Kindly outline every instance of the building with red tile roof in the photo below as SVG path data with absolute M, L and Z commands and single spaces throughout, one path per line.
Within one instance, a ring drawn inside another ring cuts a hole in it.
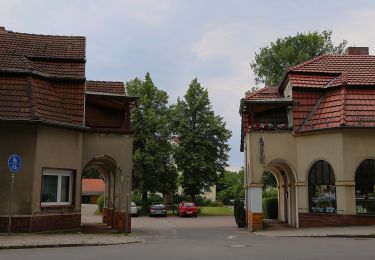
M 349 47 L 344 55 L 321 55 L 296 66 L 290 67 L 277 87 L 260 89 L 246 96 L 241 100 L 240 111 L 242 120 L 241 150 L 245 152 L 247 177 L 247 203 L 249 227 L 254 230 L 262 228 L 261 192 L 261 177 L 264 170 L 270 170 L 278 180 L 279 190 L 279 220 L 295 227 L 349 225 L 366 225 L 375 223 L 375 162 L 374 158 L 375 150 L 375 69 L 375 56 L 369 55 L 368 47 Z
M 105 183 L 103 179 L 89 179 L 83 178 L 82 181 L 82 203 L 95 204 L 97 203 L 97 200 L 100 195 L 104 195 L 105 189 Z
M 56 229 L 79 228 L 81 224 L 81 175 L 84 170 L 94 168 L 100 171 L 108 184 L 104 192 L 106 198 L 104 212 L 104 222 L 116 229 L 123 231 L 130 228 L 130 222 L 127 216 L 130 208 L 130 200 L 125 200 L 132 170 L 132 130 L 130 126 L 130 110 L 137 98 L 128 96 L 123 82 L 87 81 L 85 73 L 86 55 L 86 38 L 79 36 L 67 36 L 41 35 L 12 32 L 0 26 L 0 160 L 6 162 L 12 153 L 16 153 L 22 157 L 22 167 L 16 178 L 15 192 L 12 222 L 8 222 L 8 204 L 10 174 L 0 176 L 0 201 L 4 202 L 0 210 L 0 231 L 6 231 L 11 223 L 11 232 L 32 232 Z M 0 171 L 4 173 L 8 172 L 6 164 L 0 162 Z M 122 191 L 115 194 L 114 189 Z M 124 177 L 127 181 L 120 182 Z

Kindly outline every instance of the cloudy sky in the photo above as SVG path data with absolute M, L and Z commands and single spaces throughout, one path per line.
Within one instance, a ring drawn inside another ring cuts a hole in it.
M 238 111 L 240 99 L 247 90 L 254 86 L 254 76 L 248 64 L 254 59 L 254 53 L 279 37 L 283 37 L 301 32 L 329 30 L 333 30 L 333 41 L 338 42 L 345 38 L 351 46 L 369 46 L 371 54 L 375 53 L 375 0 L 307 0 L 265 0 L 259 1 L 241 0 L 125 0 L 121 1 L 71 0 L 58 1 L 48 0 L 0 0 L 0 25 L 11 31 L 41 34 L 66 35 L 79 35 L 87 37 L 87 59 L 86 74 L 88 79 L 101 80 L 128 81 L 136 77 L 142 77 L 149 71 L 157 87 L 167 91 L 170 97 L 170 103 L 174 103 L 178 96 L 183 96 L 191 80 L 196 76 L 204 88 L 208 88 L 214 111 L 223 117 L 232 131 L 230 159 L 230 169 L 237 170 L 243 165 L 243 155 L 239 152 L 240 136 L 240 119 Z

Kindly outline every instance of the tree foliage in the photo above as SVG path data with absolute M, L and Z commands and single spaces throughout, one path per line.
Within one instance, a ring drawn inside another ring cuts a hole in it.
M 226 129 L 226 125 L 222 118 L 214 114 L 208 95 L 208 91 L 201 86 L 197 79 L 194 79 L 189 86 L 183 100 L 179 98 L 176 105 L 173 106 L 173 125 L 175 134 L 178 136 L 179 144 L 176 148 L 175 155 L 175 160 L 179 170 L 182 174 L 182 187 L 185 193 L 189 195 L 194 200 L 199 195 L 206 191 L 208 191 L 210 187 L 216 183 L 218 173 L 223 173 L 227 164 L 229 147 L 227 142 L 231 135 L 230 131 Z
M 299 33 L 294 36 L 290 36 L 283 38 L 278 38 L 275 42 L 271 42 L 270 45 L 260 49 L 260 53 L 255 53 L 255 60 L 250 64 L 255 74 L 255 80 L 257 84 L 261 82 L 270 87 L 275 86 L 279 83 L 284 73 L 288 67 L 293 66 L 308 60 L 316 56 L 324 54 L 339 54 L 343 52 L 347 42 L 345 39 L 336 46 L 332 42 L 331 38 L 332 32 L 330 31 L 322 31 L 321 33 L 317 32 Z
M 223 174 L 219 175 L 216 188 L 217 194 L 217 199 L 221 201 L 225 204 L 229 204 L 230 200 L 233 200 L 237 198 L 243 198 L 245 197 L 244 192 L 244 171 L 242 168 L 239 172 L 235 172 L 225 171 Z
M 173 161 L 173 150 L 170 142 L 171 138 L 170 123 L 170 110 L 168 104 L 168 96 L 166 92 L 157 88 L 152 81 L 150 74 L 148 72 L 143 81 L 137 78 L 131 81 L 126 84 L 129 95 L 138 96 L 139 99 L 136 107 L 132 109 L 131 121 L 134 132 L 134 138 L 133 147 L 134 151 L 133 160 L 133 184 L 135 188 L 141 190 L 143 203 L 147 201 L 147 196 L 148 192 L 159 192 L 166 194 L 173 192 L 176 188 L 177 171 Z

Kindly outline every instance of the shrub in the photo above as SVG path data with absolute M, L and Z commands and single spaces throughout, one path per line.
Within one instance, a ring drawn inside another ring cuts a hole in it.
M 98 208 L 100 212 L 103 212 L 104 202 L 104 195 L 100 195 L 97 200 L 97 202 Z
M 234 214 L 235 220 L 239 228 L 240 227 L 245 227 L 246 225 L 246 213 L 244 208 L 244 204 L 243 200 L 239 199 L 236 199 L 234 203 Z
M 265 187 L 263 190 L 262 197 L 265 198 L 272 197 L 276 197 L 277 199 L 278 195 L 278 189 L 275 187 Z
M 263 198 L 262 204 L 264 216 L 265 219 L 277 219 L 278 217 L 278 198 L 276 197 L 265 197 L 267 198 Z

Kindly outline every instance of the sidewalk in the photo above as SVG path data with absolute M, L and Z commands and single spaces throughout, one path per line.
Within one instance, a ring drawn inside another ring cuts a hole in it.
M 279 230 L 269 230 L 253 232 L 256 236 L 275 237 L 371 237 L 375 238 L 375 226 L 351 226 L 349 227 L 333 227 L 311 228 L 300 228 L 298 229 L 294 228 L 290 228 Z
M 111 245 L 132 243 L 141 242 L 142 240 L 133 235 L 126 236 L 123 234 L 114 233 L 116 234 L 93 234 L 71 233 L 63 233 L 59 234 L 10 234 L 12 235 L 2 234 L 0 236 L 0 250 L 5 249 L 30 248 L 57 247 L 65 247 L 88 246 Z

